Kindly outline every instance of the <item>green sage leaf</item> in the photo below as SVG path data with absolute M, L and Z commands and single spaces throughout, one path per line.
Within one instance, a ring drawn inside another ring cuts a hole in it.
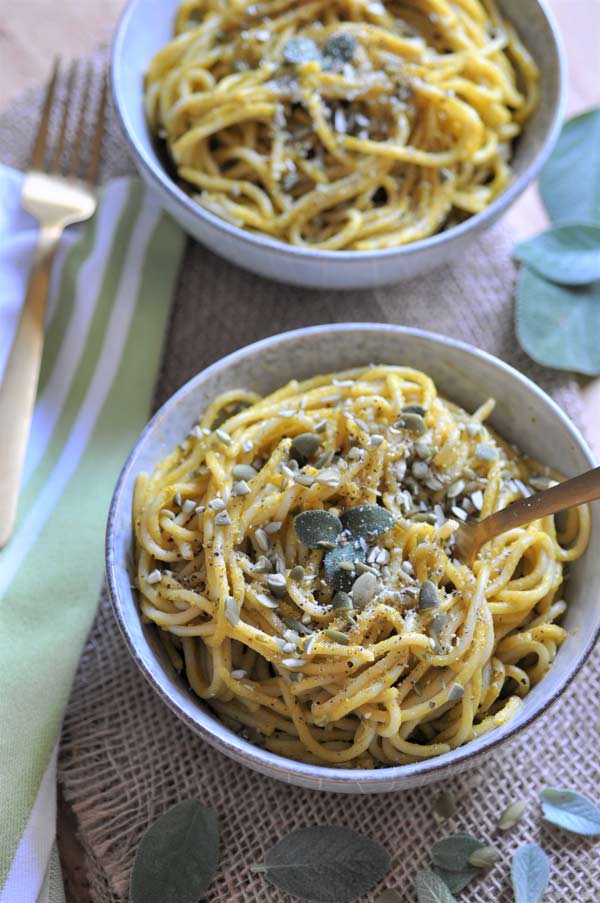
M 556 227 L 516 246 L 514 253 L 515 258 L 526 264 L 547 280 L 567 285 L 583 285 L 600 279 L 600 225 L 586 224 L 581 223 Z
M 597 339 L 600 334 L 600 281 L 584 287 L 564 287 L 548 281 L 526 267 L 521 273 L 517 291 L 516 329 L 519 342 L 528 355 L 540 364 L 553 368 L 569 370 L 588 375 L 600 374 L 600 344 Z
M 456 903 L 455 899 L 445 883 L 439 875 L 429 869 L 425 869 L 418 872 L 415 881 L 418 903 Z
M 361 538 L 368 538 L 381 535 L 389 531 L 394 523 L 394 517 L 388 510 L 380 506 L 366 504 L 351 508 L 344 512 L 341 519 L 343 526 L 355 539 Z
M 518 849 L 513 858 L 511 870 L 512 883 L 515 897 L 515 903 L 539 903 L 549 883 L 550 867 L 547 856 L 537 844 L 526 844 Z
M 332 65 L 350 63 L 352 62 L 357 46 L 357 39 L 352 34 L 340 33 L 331 37 L 325 44 L 323 50 L 323 55 L 326 63 Z
M 539 181 L 540 191 L 545 206 L 554 223 L 561 224 L 587 220 L 600 223 L 600 107 L 570 119 L 563 128 L 554 151 L 542 170 Z
M 470 866 L 464 870 L 452 872 L 435 866 L 433 870 L 444 882 L 452 894 L 458 894 L 476 877 L 481 874 L 480 869 Z
M 485 841 L 480 840 L 466 833 L 454 833 L 433 844 L 431 851 L 431 857 L 435 865 L 450 872 L 459 872 L 464 871 L 470 867 L 469 858 L 476 851 L 486 846 Z
M 299 540 L 310 549 L 318 549 L 321 542 L 336 542 L 338 534 L 342 531 L 342 524 L 336 516 L 324 510 L 309 510 L 298 514 L 294 520 L 294 529 Z
M 587 836 L 600 836 L 600 808 L 593 802 L 583 795 L 575 791 L 557 788 L 546 788 L 540 793 L 544 820 L 560 827 L 570 832 Z
M 353 543 L 348 543 L 332 550 L 328 551 L 324 558 L 324 568 L 327 581 L 336 591 L 342 591 L 349 592 L 356 578 L 356 571 L 348 570 L 344 569 L 341 565 L 349 562 L 353 564 L 360 562 L 365 562 L 366 558 L 364 551 L 361 549 L 355 549 Z
M 297 898 L 325 903 L 345 903 L 365 894 L 383 878 L 389 869 L 390 859 L 389 853 L 375 841 L 346 827 L 331 825 L 319 825 L 296 830 L 286 835 L 266 853 L 264 866 L 266 879 L 281 890 Z
M 179 803 L 171 807 L 150 826 L 143 836 L 138 848 L 133 867 L 131 882 L 131 903 L 197 903 L 207 890 L 217 870 L 219 858 L 219 834 L 216 814 L 201 805 L 197 800 L 191 799 Z

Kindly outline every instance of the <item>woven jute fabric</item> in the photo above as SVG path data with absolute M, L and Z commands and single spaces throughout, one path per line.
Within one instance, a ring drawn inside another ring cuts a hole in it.
M 443 828 L 437 827 L 430 808 L 438 787 L 370 797 L 333 795 L 298 789 L 257 775 L 225 758 L 200 741 L 161 703 L 132 662 L 102 592 L 97 619 L 83 653 L 64 724 L 60 760 L 60 778 L 66 796 L 78 816 L 94 903 L 124 903 L 128 898 L 128 883 L 133 855 L 143 830 L 172 803 L 194 796 L 217 811 L 223 840 L 220 872 L 206 898 L 211 903 L 283 903 L 285 898 L 249 868 L 274 841 L 293 828 L 318 823 L 339 823 L 367 833 L 385 845 L 393 856 L 393 868 L 382 886 L 397 887 L 407 903 L 416 899 L 413 884 L 416 870 L 427 863 L 430 844 L 449 830 L 465 830 L 498 844 L 506 854 L 504 863 L 470 886 L 460 898 L 471 903 L 503 903 L 512 900 L 508 865 L 510 853 L 523 842 L 540 842 L 552 858 L 552 884 L 545 899 L 573 903 L 600 902 L 600 861 L 594 843 L 542 826 L 537 798 L 543 785 L 568 786 L 598 798 L 600 733 L 597 698 L 600 681 L 600 651 L 596 651 L 558 703 L 529 729 L 470 772 L 444 784 L 459 796 L 458 812 Z M 302 290 L 274 284 L 240 270 L 190 241 L 179 278 L 155 401 L 158 406 L 187 379 L 225 353 L 267 335 L 303 325 L 347 321 L 377 321 L 423 327 L 471 342 L 513 364 L 550 392 L 577 420 L 579 400 L 574 380 L 536 367 L 517 347 L 513 325 L 514 267 L 510 258 L 511 236 L 503 226 L 494 228 L 462 258 L 429 275 L 394 287 L 344 294 Z M 0 160 L 24 168 L 42 92 L 31 91 L 0 119 Z M 115 117 L 110 115 L 104 162 L 104 178 L 133 171 Z M 499 836 L 494 827 L 501 809 L 516 797 L 530 802 L 525 818 L 511 833 Z M 96 67 L 104 64 L 101 53 L 94 60 Z

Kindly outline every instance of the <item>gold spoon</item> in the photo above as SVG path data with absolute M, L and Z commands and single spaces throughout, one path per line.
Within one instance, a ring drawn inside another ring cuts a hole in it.
M 455 534 L 455 547 L 458 557 L 470 565 L 474 560 L 480 548 L 491 539 L 513 528 L 582 504 L 600 498 L 600 466 L 526 498 L 520 499 L 478 522 L 467 524 L 461 524 Z

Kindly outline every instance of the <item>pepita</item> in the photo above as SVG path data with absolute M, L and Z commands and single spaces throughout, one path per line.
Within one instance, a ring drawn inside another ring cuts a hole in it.
M 305 462 L 314 454 L 321 444 L 321 437 L 317 433 L 305 432 L 294 437 L 291 444 L 290 453 L 291 457 L 300 462 Z
M 508 830 L 515 826 L 522 818 L 527 808 L 527 804 L 524 800 L 520 799 L 512 802 L 504 809 L 498 821 L 497 828 L 503 831 Z
M 371 573 L 363 573 L 354 582 L 352 586 L 352 591 L 353 607 L 357 609 L 364 609 L 373 597 L 377 589 L 377 578 Z
M 418 601 L 419 609 L 423 611 L 439 607 L 440 599 L 437 586 L 430 580 L 425 580 L 422 584 L 419 591 Z
M 337 591 L 334 596 L 332 602 L 333 609 L 337 611 L 347 611 L 352 610 L 353 606 L 352 599 L 349 594 L 343 591 Z
M 349 645 L 350 641 L 347 635 L 335 629 L 329 628 L 324 631 L 324 635 L 333 642 L 343 645 Z
M 300 565 L 295 565 L 291 570 L 289 575 L 291 580 L 295 582 L 299 583 L 303 581 L 305 576 L 305 571 L 304 567 Z
M 273 570 L 273 566 L 271 561 L 265 556 L 261 555 L 257 560 L 253 567 L 253 572 L 258 574 L 265 573 L 271 573 Z
M 468 861 L 470 865 L 481 869 L 489 868 L 501 860 L 501 854 L 494 846 L 484 846 L 473 852 L 470 856 Z
M 409 412 L 404 413 L 398 422 L 398 425 L 408 430 L 416 435 L 422 435 L 427 431 L 427 427 L 423 418 L 423 416 L 418 413 Z
M 239 480 L 248 481 L 253 479 L 257 474 L 257 470 L 249 464 L 236 464 L 232 470 L 232 476 L 234 480 Z

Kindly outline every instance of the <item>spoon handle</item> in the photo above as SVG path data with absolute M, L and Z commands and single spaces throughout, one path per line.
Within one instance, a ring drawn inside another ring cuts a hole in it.
M 485 530 L 485 541 L 510 529 L 532 521 L 582 504 L 600 498 L 600 466 L 526 498 L 519 499 L 508 506 L 479 522 L 478 527 Z

